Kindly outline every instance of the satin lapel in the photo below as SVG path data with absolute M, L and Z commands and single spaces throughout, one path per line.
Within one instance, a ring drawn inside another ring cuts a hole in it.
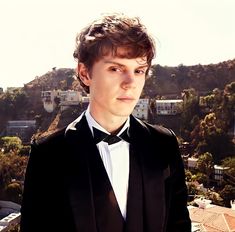
M 133 153 L 138 155 L 140 162 L 140 166 L 142 174 L 143 182 L 143 195 L 144 227 L 144 232 L 159 232 L 163 231 L 164 222 L 165 218 L 165 196 L 164 173 L 164 163 L 160 157 L 164 154 L 161 148 L 161 141 L 159 141 L 159 145 L 157 144 L 152 145 L 148 129 L 134 118 L 131 116 L 130 127 L 131 142 L 133 149 Z
M 96 225 L 95 214 L 94 209 L 93 198 L 90 173 L 87 158 L 87 154 L 91 153 L 94 146 L 91 144 L 92 140 L 92 136 L 86 121 L 84 116 L 77 124 L 77 130 L 68 130 L 65 135 L 68 146 L 68 150 L 67 159 L 69 167 L 68 168 L 67 179 L 68 177 L 68 192 L 70 200 L 72 210 L 77 231 L 88 232 L 97 232 Z
M 134 153 L 132 146 L 132 144 L 130 144 L 130 164 L 129 185 L 128 190 L 127 209 L 126 232 L 143 232 L 143 184 L 141 171 L 138 153 Z

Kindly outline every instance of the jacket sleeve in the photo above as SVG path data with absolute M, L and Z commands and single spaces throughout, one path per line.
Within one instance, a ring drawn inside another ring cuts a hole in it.
M 58 152 L 59 151 L 51 149 L 51 146 L 43 144 L 35 144 L 37 143 L 31 145 L 31 150 L 25 176 L 23 196 L 21 208 L 21 223 L 20 221 L 21 232 L 56 231 L 61 231 L 55 228 L 61 224 L 57 223 L 63 221 L 62 212 L 59 215 L 58 211 L 59 207 L 63 208 L 62 203 L 63 201 L 61 195 L 63 188 L 61 188 L 62 180 L 57 169 L 58 163 L 58 159 L 54 159 Z M 52 216 L 56 214 L 56 217 Z
M 64 132 L 62 131 L 45 140 L 43 140 L 37 143 L 36 142 L 31 145 L 31 150 L 25 176 L 23 196 L 21 207 L 21 213 L 20 232 L 37 232 L 58 231 L 56 232 L 65 231 L 74 231 L 74 225 L 67 193 L 67 186 L 64 179 L 68 169 L 66 163 L 66 157 L 65 157 L 67 149 L 64 143 L 63 136 L 64 138 Z
M 40 155 L 36 144 L 31 144 L 31 148 L 30 155 L 26 171 L 24 185 L 24 189 L 22 202 L 21 207 L 21 223 L 20 221 L 21 232 L 25 232 L 34 231 L 35 228 L 37 224 L 36 218 L 40 215 L 42 206 L 43 206 L 39 200 L 43 198 L 38 197 L 41 195 L 42 185 L 41 187 L 42 176 L 39 174 L 41 173 L 39 169 L 41 165 L 40 164 L 40 159 L 38 159 L 39 155 Z
M 51 217 L 53 210 L 53 208 L 51 203 L 52 195 L 51 189 L 55 183 L 51 163 L 49 156 L 50 152 L 41 145 L 39 145 L 35 142 L 36 143 L 31 144 L 31 148 L 30 155 L 26 171 L 24 185 L 23 197 L 21 207 L 21 214 L 20 231 L 23 232 L 42 231 L 46 231 L 45 223 L 47 222 L 47 218 L 53 218 Z
M 166 224 L 166 232 L 191 232 L 191 222 L 188 211 L 187 206 L 187 200 L 188 196 L 187 187 L 185 181 L 185 174 L 183 160 L 182 160 L 177 140 L 175 135 L 171 136 L 172 141 L 172 145 L 167 148 L 170 149 L 169 155 L 170 154 L 169 160 L 170 166 L 170 176 L 167 181 L 166 186 L 166 193 L 168 196 L 169 201 L 168 202 L 168 212 Z

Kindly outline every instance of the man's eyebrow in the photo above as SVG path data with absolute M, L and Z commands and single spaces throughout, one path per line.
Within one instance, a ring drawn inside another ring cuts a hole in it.
M 148 68 L 150 66 L 147 64 L 145 65 L 141 65 L 137 68 Z
M 103 62 L 106 64 L 112 64 L 117 65 L 121 67 L 126 67 L 126 65 L 124 64 L 119 63 L 114 61 L 106 60 Z M 140 65 L 136 68 L 147 68 L 150 66 L 147 64 L 143 65 Z
M 114 61 L 106 60 L 103 62 L 107 64 L 112 64 L 120 66 L 125 67 L 125 65 Z

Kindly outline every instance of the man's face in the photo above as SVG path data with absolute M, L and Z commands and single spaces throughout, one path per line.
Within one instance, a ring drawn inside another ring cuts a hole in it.
M 146 72 L 148 68 L 146 57 L 129 59 L 123 58 L 114 57 L 111 55 L 107 55 L 100 59 L 99 61 L 95 62 L 84 83 L 89 86 L 90 90 L 90 110 L 92 115 L 95 116 L 97 115 L 107 117 L 112 117 L 116 116 L 125 118 L 131 114 L 139 98 L 143 88 L 145 81 L 146 76 Z

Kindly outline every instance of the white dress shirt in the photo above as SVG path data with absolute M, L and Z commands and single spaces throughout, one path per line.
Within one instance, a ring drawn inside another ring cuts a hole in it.
M 129 173 L 129 143 L 123 140 L 110 145 L 106 142 L 102 141 L 97 144 L 98 149 L 105 168 L 115 194 L 120 210 L 124 219 L 126 219 L 126 215 L 127 195 L 128 191 Z M 99 125 L 91 115 L 89 111 L 89 106 L 85 113 L 86 118 L 90 129 L 93 135 L 93 127 L 94 127 L 108 134 L 111 134 L 104 129 L 104 128 Z M 120 135 L 125 129 L 129 127 L 129 117 L 121 130 L 117 135 Z

